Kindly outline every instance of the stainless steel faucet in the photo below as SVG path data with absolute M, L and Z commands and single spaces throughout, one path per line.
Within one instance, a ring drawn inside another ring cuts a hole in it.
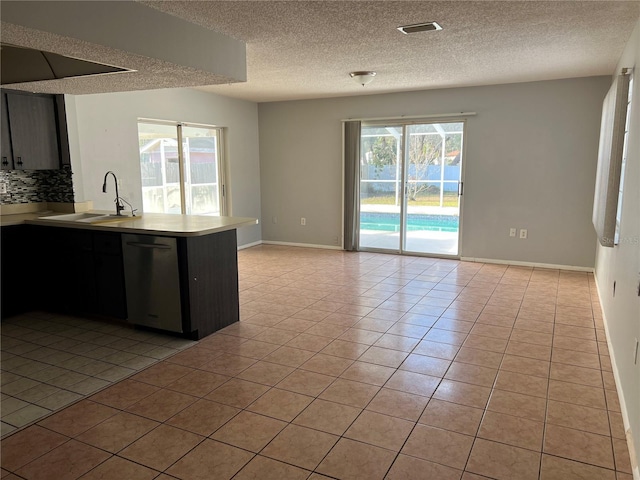
M 122 205 L 118 190 L 118 181 L 116 175 L 112 171 L 108 171 L 104 177 L 102 189 L 103 193 L 107 193 L 107 178 L 110 173 L 113 176 L 115 185 L 116 197 L 115 196 L 116 212 L 116 216 L 122 216 L 121 212 L 126 208 Z

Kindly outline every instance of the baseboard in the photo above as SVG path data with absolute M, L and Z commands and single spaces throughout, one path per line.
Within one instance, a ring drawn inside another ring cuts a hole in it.
M 269 241 L 263 240 L 261 244 L 275 245 L 296 247 L 309 248 L 323 249 L 336 250 L 343 250 L 342 246 L 321 245 L 317 244 L 295 243 L 291 242 Z
M 523 266 L 540 268 L 551 269 L 555 269 L 573 271 L 594 272 L 594 268 L 592 267 L 573 266 L 569 265 L 552 264 L 533 262 L 527 262 L 511 260 L 491 259 L 467 257 L 460 257 L 460 260 L 465 261 L 480 263 L 500 264 L 518 266 Z
M 610 354 L 611 363 L 621 410 L 627 443 L 629 450 L 634 480 L 640 480 L 640 467 L 636 458 L 635 452 L 634 439 L 630 425 L 628 413 L 624 396 L 620 386 L 621 384 L 619 375 L 616 363 L 615 356 L 611 355 L 614 351 L 611 343 L 607 318 L 602 305 L 604 305 L 598 282 L 596 277 L 595 281 L 596 289 L 602 310 L 603 320 L 607 344 Z
M 262 240 L 260 240 L 258 241 L 246 244 L 241 245 L 237 247 L 237 249 L 238 251 L 260 245 L 263 243 Z

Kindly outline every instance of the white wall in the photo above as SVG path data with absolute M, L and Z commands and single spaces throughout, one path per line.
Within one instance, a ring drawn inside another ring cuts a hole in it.
M 259 104 L 263 240 L 329 245 L 341 234 L 342 129 L 340 120 L 346 118 L 441 114 L 468 111 L 478 112 L 467 120 L 462 255 L 468 257 L 593 267 L 595 254 L 595 234 L 590 220 L 597 158 L 601 104 L 609 83 L 608 76 L 565 80 L 302 101 L 280 102 Z M 529 237 L 526 241 L 508 237 L 510 227 L 527 228 Z M 307 217 L 307 226 L 300 226 L 300 217 Z
M 101 189 L 104 174 L 109 170 L 113 170 L 121 181 L 120 194 L 142 211 L 142 196 L 137 123 L 138 118 L 147 118 L 208 124 L 227 128 L 227 162 L 230 173 L 230 215 L 260 218 L 260 180 L 258 150 L 258 121 L 257 104 L 188 89 L 166 89 L 149 91 L 75 96 L 67 96 L 70 142 L 76 201 L 93 200 L 95 209 L 113 209 L 113 193 L 103 194 Z M 260 225 L 238 229 L 238 245 L 260 241 Z
M 639 21 L 616 68 L 617 73 L 624 67 L 635 67 L 627 161 L 624 182 L 624 194 L 620 227 L 620 244 L 613 248 L 597 247 L 596 269 L 595 273 L 612 350 L 610 353 L 616 365 L 619 381 L 618 385 L 621 390 L 634 440 L 636 457 L 640 460 L 640 357 L 635 365 L 633 361 L 633 355 L 636 339 L 640 340 L 640 233 L 640 67 L 640 21 Z M 616 281 L 616 293 L 613 297 L 613 281 Z M 636 478 L 640 478 L 640 472 L 636 471 Z

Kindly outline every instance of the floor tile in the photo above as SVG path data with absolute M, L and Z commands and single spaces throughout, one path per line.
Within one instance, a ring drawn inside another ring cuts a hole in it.
M 166 472 L 181 479 L 198 480 L 208 480 L 212 478 L 226 480 L 231 478 L 250 461 L 253 456 L 251 453 L 216 441 L 207 439 L 169 468 Z
M 406 443 L 402 449 L 402 453 L 420 458 L 461 470 L 464 469 L 466 463 L 474 441 L 474 437 L 465 435 L 450 431 L 419 424 L 414 429 Z
M 358 382 L 342 379 L 337 379 L 334 383 L 329 386 L 318 398 L 360 408 L 364 408 L 371 400 L 379 390 L 379 387 Z
M 614 471 L 591 465 L 545 454 L 543 454 L 542 459 L 540 475 L 540 480 L 616 480 L 616 475 Z
M 179 429 L 161 424 L 159 427 L 153 430 L 120 452 L 119 456 L 123 457 L 135 462 L 156 470 L 163 471 L 187 453 L 202 441 L 204 437 Z
M 289 346 L 282 346 L 277 350 L 268 355 L 264 359 L 265 361 L 287 366 L 297 368 L 313 356 L 313 352 L 306 350 Z
M 37 425 L 33 425 L 14 434 L 2 441 L 2 467 L 11 471 L 15 471 L 35 459 L 61 445 L 70 438 Z
M 105 420 L 119 413 L 116 409 L 88 400 L 84 400 L 69 407 L 39 422 L 39 425 L 67 436 L 75 436 L 86 431 Z
M 477 408 L 485 408 L 492 389 L 486 387 L 448 380 L 442 380 L 434 394 L 433 398 L 459 404 Z
M 93 480 L 122 479 L 126 478 L 140 480 L 151 480 L 156 478 L 159 472 L 115 456 L 110 458 L 98 466 L 81 477 L 80 480 Z
M 115 408 L 120 409 L 124 409 L 145 398 L 160 390 L 154 386 L 128 379 L 127 379 L 93 395 L 90 399 L 95 402 Z
M 137 381 L 153 385 L 159 387 L 164 387 L 177 380 L 194 371 L 192 368 L 167 362 L 164 362 L 154 365 L 135 375 L 130 379 Z
M 292 420 L 313 401 L 313 398 L 308 396 L 275 388 L 273 388 L 246 408 L 250 411 L 288 422 Z
M 163 389 L 149 396 L 130 406 L 125 411 L 161 422 L 165 421 L 195 402 L 199 398 L 169 390 Z
M 454 380 L 467 383 L 489 387 L 493 386 L 498 370 L 476 365 L 471 365 L 454 361 L 450 366 L 446 373 L 445 378 L 450 380 Z
M 400 366 L 399 369 L 432 376 L 437 377 L 443 377 L 447 371 L 451 363 L 450 361 L 428 356 L 415 354 L 411 353 Z
M 440 428 L 468 435 L 476 436 L 484 410 L 467 406 L 435 399 L 431 399 L 418 422 L 422 424 Z
M 211 436 L 212 439 L 254 452 L 258 452 L 268 444 L 288 423 L 279 420 L 245 411 L 241 412 L 219 429 Z
M 553 455 L 611 469 L 615 469 L 611 438 L 595 434 L 569 428 L 552 425 L 547 425 L 545 433 L 544 446 L 544 452 Z
M 542 448 L 542 444 L 544 428 L 544 423 L 504 414 L 493 412 L 486 412 L 477 435 L 478 437 L 539 452 Z
M 337 441 L 339 437 L 323 432 L 295 425 L 289 425 L 268 444 L 261 453 L 264 456 L 310 470 L 314 470 Z
M 20 476 L 35 480 L 70 480 L 75 479 L 84 474 L 96 466 L 108 459 L 111 455 L 106 452 L 74 440 L 70 440 L 40 457 L 15 472 Z
M 318 472 L 337 478 L 348 480 L 368 480 L 376 478 L 383 478 L 391 465 L 395 457 L 395 453 L 391 451 L 378 447 L 347 439 L 342 438 L 333 448 L 322 462 L 317 469 Z
M 381 388 L 371 402 L 367 405 L 366 410 L 375 412 L 416 422 L 424 410 L 430 398 L 422 396 L 400 391 L 387 388 Z
M 109 452 L 116 453 L 129 445 L 159 425 L 159 423 L 148 419 L 127 413 L 123 412 L 111 417 L 93 427 L 76 437 L 80 441 Z
M 302 426 L 322 431 L 336 435 L 342 435 L 358 416 L 362 410 L 358 408 L 320 399 L 316 399 L 302 412 L 294 419 L 292 423 Z
M 358 361 L 365 362 L 395 368 L 399 367 L 408 355 L 406 352 L 373 346 L 359 357 Z
M 205 399 L 210 400 L 234 407 L 239 408 L 245 408 L 262 395 L 269 390 L 268 386 L 263 385 L 234 378 L 228 381 L 208 394 Z
M 369 347 L 368 345 L 344 340 L 335 340 L 320 351 L 321 353 L 354 360 L 358 359 Z
M 415 423 L 397 418 L 365 410 L 351 426 L 344 435 L 345 437 L 360 441 L 392 450 L 398 451 L 401 447 L 414 426 Z
M 384 386 L 388 388 L 414 394 L 425 396 L 431 396 L 438 386 L 440 382 L 440 378 L 407 371 L 397 370 Z
M 606 409 L 607 405 L 605 397 L 605 390 L 601 388 L 587 386 L 573 383 L 559 381 L 551 379 L 549 383 L 548 399 L 596 408 Z
M 360 360 L 356 361 L 346 370 L 342 373 L 341 378 L 379 386 L 383 386 L 396 370 L 392 368 L 380 365 L 362 362 L 363 355 Z
M 275 385 L 294 371 L 294 368 L 282 365 L 271 363 L 264 361 L 259 361 L 245 370 L 235 377 L 240 379 L 271 386 Z
M 189 406 L 165 422 L 165 424 L 186 430 L 199 435 L 209 436 L 228 421 L 241 411 L 240 409 L 208 400 L 202 399 Z
M 310 472 L 269 458 L 258 455 L 251 460 L 234 478 L 234 480 L 303 480 L 308 478 Z
M 537 480 L 539 474 L 540 454 L 532 451 L 512 446 L 481 439 L 476 439 L 465 470 L 499 480 L 510 480 L 514 479 L 525 480 Z
M 583 406 L 550 400 L 547 407 L 547 423 L 572 428 L 602 435 L 609 436 L 611 431 L 610 430 L 609 419 L 606 411 Z
M 428 480 L 432 479 L 445 480 L 460 480 L 462 471 L 414 457 L 401 454 L 396 458 L 388 474 L 385 478 L 389 480 Z
M 200 370 L 196 370 L 167 385 L 166 388 L 172 390 L 185 394 L 198 397 L 203 397 L 205 396 L 216 388 L 228 381 L 230 377 Z
M 321 394 L 323 390 L 327 388 L 335 379 L 335 377 L 330 376 L 304 370 L 295 370 L 285 378 L 277 384 L 277 388 L 315 397 Z
M 547 395 L 548 380 L 546 378 L 533 376 L 531 375 L 501 370 L 498 374 L 495 383 L 495 389 L 509 391 L 516 393 L 526 394 L 531 396 L 546 397 Z

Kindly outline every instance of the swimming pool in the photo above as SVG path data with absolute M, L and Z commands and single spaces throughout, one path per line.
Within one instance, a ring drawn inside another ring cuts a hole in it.
M 450 215 L 407 214 L 407 231 L 414 231 L 458 232 L 459 217 Z M 381 231 L 398 232 L 400 228 L 400 215 L 391 213 L 382 213 L 362 212 L 360 215 L 360 230 L 374 230 Z

